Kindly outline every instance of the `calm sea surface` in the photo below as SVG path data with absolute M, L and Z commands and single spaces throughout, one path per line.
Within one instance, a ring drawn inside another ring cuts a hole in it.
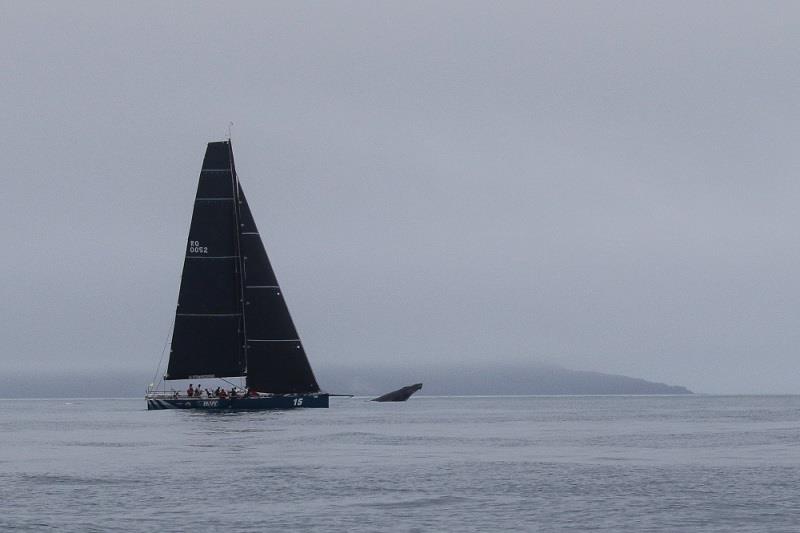
M 402 404 L 375 404 L 362 399 L 333 399 L 330 410 L 219 413 L 180 411 L 146 411 L 144 400 L 0 400 L 0 530 L 107 531 L 566 531 L 800 531 L 800 397 L 491 397 L 445 398 L 417 396 Z

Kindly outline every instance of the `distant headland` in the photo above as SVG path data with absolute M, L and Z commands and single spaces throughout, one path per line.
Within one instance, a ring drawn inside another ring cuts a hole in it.
M 345 391 L 360 395 L 371 395 L 395 388 L 407 382 L 421 381 L 425 383 L 424 395 L 662 395 L 693 394 L 686 387 L 655 382 L 627 376 L 588 371 L 578 371 L 551 364 L 533 363 L 512 365 L 468 365 L 449 367 L 414 367 L 408 366 L 401 368 L 363 367 L 355 368 L 321 366 L 318 372 L 320 381 L 331 391 Z
M 432 364 L 411 364 L 402 366 L 350 365 L 328 366 L 321 362 L 316 370 L 317 378 L 324 390 L 333 393 L 353 394 L 361 396 L 375 396 L 409 383 L 424 382 L 424 395 L 666 395 L 693 394 L 686 387 L 655 382 L 632 377 L 596 372 L 571 370 L 557 365 L 532 362 L 528 364 L 469 364 L 448 366 Z M 0 398 L 50 397 L 140 397 L 153 375 L 146 371 L 126 370 L 101 373 L 65 372 L 60 374 L 24 373 L 0 375 Z M 182 382 L 174 382 L 177 389 L 186 388 Z

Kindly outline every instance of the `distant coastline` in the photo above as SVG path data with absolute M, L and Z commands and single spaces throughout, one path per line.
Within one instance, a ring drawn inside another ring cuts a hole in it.
M 424 384 L 421 395 L 679 395 L 694 394 L 688 388 L 619 375 L 588 371 L 571 370 L 556 365 L 533 363 L 526 365 L 465 365 L 457 367 L 433 366 L 428 367 L 331 366 L 319 365 L 316 374 L 323 389 L 329 392 L 371 396 L 381 394 L 407 384 L 420 382 Z M 111 398 L 143 396 L 152 375 L 145 371 L 128 370 L 115 372 L 97 373 L 72 372 L 58 375 L 44 375 L 40 372 L 9 374 L 0 375 L 0 398 Z M 183 382 L 175 382 L 176 390 L 184 387 Z
M 528 365 L 489 365 L 453 367 L 413 368 L 369 368 L 321 367 L 318 373 L 320 381 L 331 391 L 352 392 L 356 394 L 378 394 L 413 382 L 424 382 L 424 389 L 418 394 L 441 395 L 619 395 L 694 394 L 691 390 L 683 386 L 654 382 L 627 376 L 588 371 L 576 371 L 555 365 L 535 363 Z

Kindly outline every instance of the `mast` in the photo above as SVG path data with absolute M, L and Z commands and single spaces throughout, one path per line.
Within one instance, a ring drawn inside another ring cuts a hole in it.
M 227 143 L 229 150 L 229 166 L 231 174 L 233 195 L 234 199 L 234 235 L 236 254 L 238 257 L 239 305 L 241 312 L 241 342 L 243 353 L 243 374 L 246 375 L 247 369 L 247 349 L 248 351 L 245 305 L 245 258 L 242 253 L 240 233 L 242 228 L 240 209 L 241 200 L 238 176 L 235 169 L 230 132 Z

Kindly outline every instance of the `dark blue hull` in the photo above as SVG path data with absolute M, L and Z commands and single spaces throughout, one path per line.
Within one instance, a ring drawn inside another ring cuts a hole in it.
M 261 410 L 307 408 L 329 408 L 329 395 L 322 393 L 318 394 L 301 394 L 279 395 L 228 399 L 210 398 L 172 398 L 164 396 L 146 397 L 148 410 L 175 409 L 233 410 Z

